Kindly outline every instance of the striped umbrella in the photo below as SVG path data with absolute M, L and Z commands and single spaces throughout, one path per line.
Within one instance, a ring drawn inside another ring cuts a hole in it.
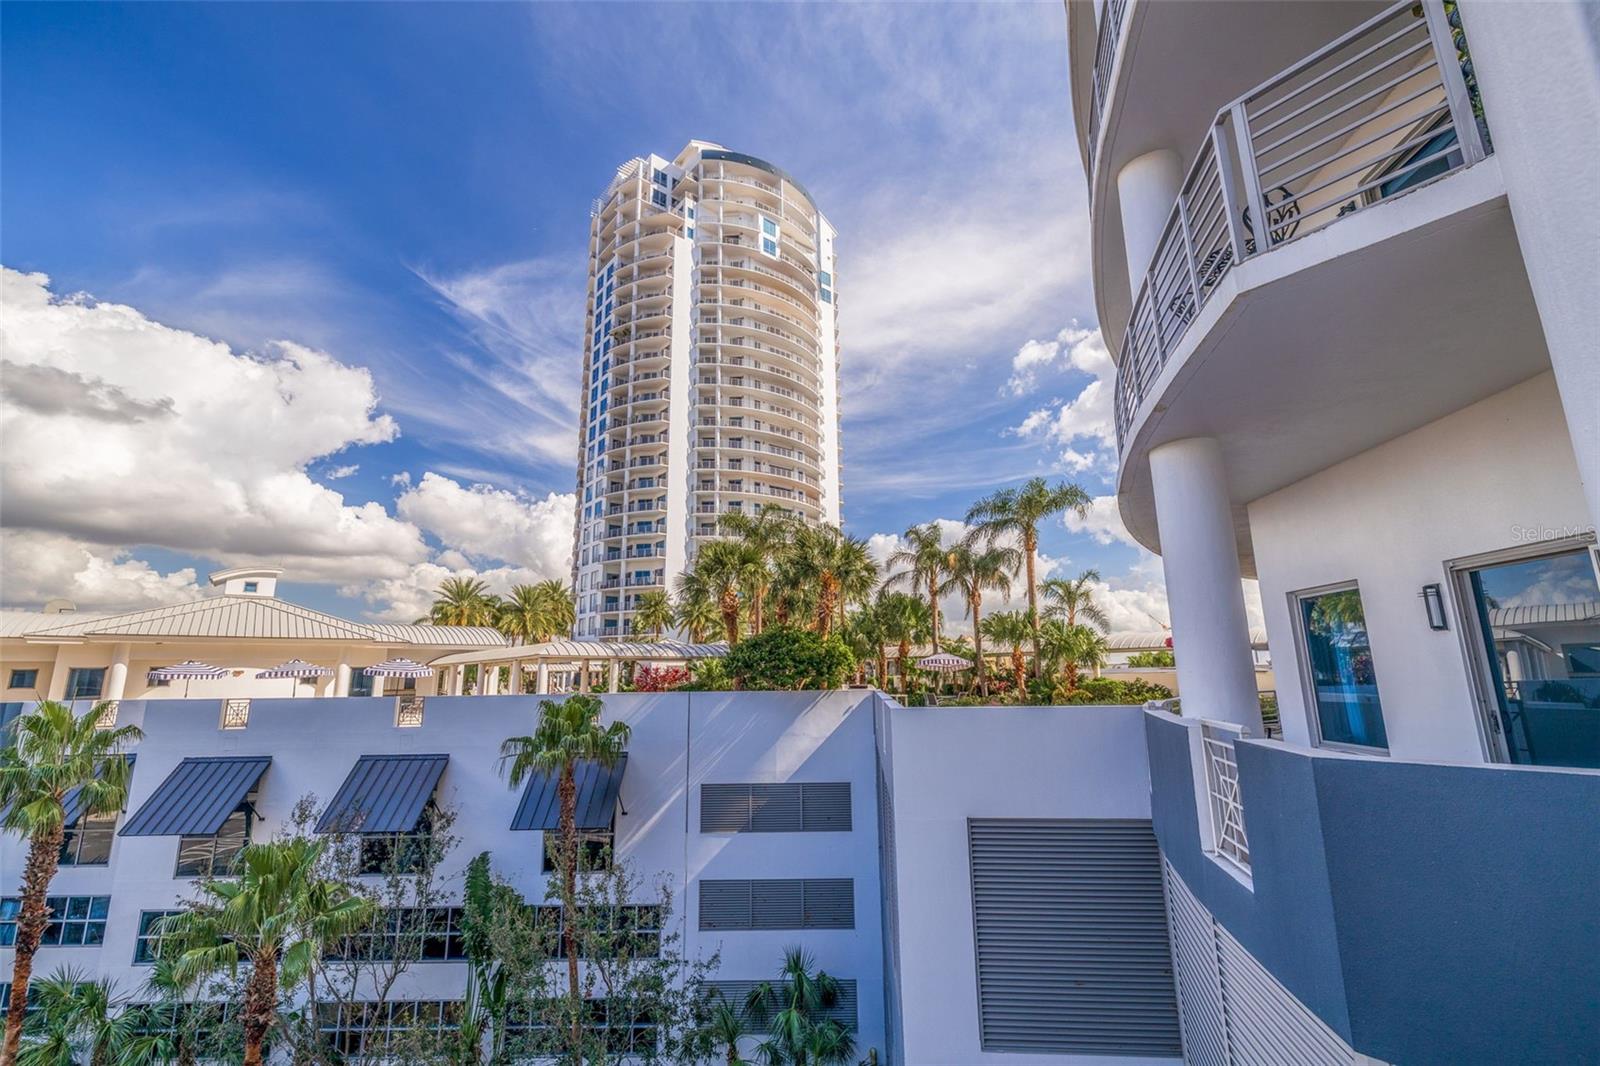
M 972 668 L 973 663 L 961 657 L 943 653 L 928 656 L 916 661 L 916 666 L 920 669 L 938 672 L 956 672 Z
M 228 670 L 193 660 L 187 660 L 175 665 L 156 668 L 149 671 L 148 676 L 151 681 L 185 679 L 185 699 L 188 694 L 189 682 L 193 679 L 218 679 L 227 676 Z
M 405 657 L 398 657 L 386 660 L 376 665 L 364 668 L 364 673 L 370 676 L 380 677 L 423 678 L 431 676 L 436 672 L 430 667 Z
M 274 667 L 258 672 L 256 678 L 261 679 L 290 678 L 296 681 L 291 690 L 291 696 L 297 695 L 298 679 L 333 676 L 334 672 L 332 669 L 307 662 L 298 658 L 294 658 Z

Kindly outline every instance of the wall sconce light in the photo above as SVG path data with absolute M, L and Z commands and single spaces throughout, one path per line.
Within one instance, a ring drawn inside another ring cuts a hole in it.
M 1424 601 L 1429 626 L 1431 630 L 1440 631 L 1448 630 L 1448 623 L 1442 595 L 1442 589 L 1439 583 L 1424 585 L 1420 594 Z

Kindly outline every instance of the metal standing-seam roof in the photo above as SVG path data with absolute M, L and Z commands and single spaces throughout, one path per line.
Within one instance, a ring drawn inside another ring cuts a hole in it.
M 590 760 L 579 761 L 574 769 L 577 789 L 576 812 L 576 827 L 581 830 L 601 830 L 610 826 L 620 795 L 620 787 L 627 763 L 627 754 L 623 753 L 609 770 Z M 557 774 L 534 774 L 529 779 L 511 825 L 511 830 L 544 831 L 559 829 L 560 820 L 559 779 Z
M 126 823 L 118 835 L 127 836 L 211 835 L 216 833 L 255 785 L 271 763 L 271 756 L 222 756 L 184 759 Z
M 316 826 L 316 833 L 400 833 L 413 831 L 437 785 L 448 760 L 446 754 L 399 754 L 395 755 L 363 755 L 358 759 Z
M 450 645 L 479 644 L 494 647 L 502 647 L 508 644 L 507 638 L 497 628 L 480 626 L 439 626 L 428 624 L 396 623 L 362 623 L 363 627 L 374 632 L 379 638 L 386 638 L 398 643 L 422 645 Z
M 1600 603 L 1593 600 L 1559 604 L 1539 604 L 1491 608 L 1488 612 L 1491 625 L 1495 627 L 1519 627 L 1540 625 L 1579 624 L 1600 619 Z
M 692 660 L 725 657 L 729 646 L 725 643 L 689 643 L 672 641 L 635 642 L 584 641 L 561 639 L 533 645 L 515 645 L 483 650 L 453 653 L 431 661 L 436 667 L 475 663 L 541 659 L 567 661 L 593 660 L 660 661 Z

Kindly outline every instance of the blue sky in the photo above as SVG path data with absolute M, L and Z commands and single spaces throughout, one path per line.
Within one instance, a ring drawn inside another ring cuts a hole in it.
M 24 607 L 57 590 L 105 608 L 192 596 L 194 579 L 220 563 L 273 558 L 288 562 L 294 599 L 354 613 L 396 617 L 413 611 L 440 574 L 472 570 L 498 583 L 566 569 L 588 205 L 622 161 L 702 137 L 775 161 L 802 179 L 839 231 L 846 528 L 879 544 L 914 521 L 959 518 L 975 495 L 1034 473 L 1071 476 L 1098 497 L 1112 490 L 1105 358 L 1090 296 L 1084 182 L 1071 127 L 1062 5 L 72 5 L 7 3 L 2 9 L 0 257 L 8 273 L 7 398 L 7 494 L 4 605 Z M 1098 565 L 1130 622 L 1164 615 L 1157 564 L 1129 544 L 1104 499 L 1079 531 L 1053 525 L 1042 548 L 1060 572 Z

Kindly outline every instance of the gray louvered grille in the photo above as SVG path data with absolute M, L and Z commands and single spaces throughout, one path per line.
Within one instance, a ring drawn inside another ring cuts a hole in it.
M 810 832 L 833 831 L 848 831 L 852 830 L 850 782 L 845 782 L 802 783 L 803 830 Z
M 743 784 L 702 784 L 701 792 L 700 832 L 707 833 L 748 831 L 750 827 L 750 786 Z
M 1167 863 L 1162 862 L 1166 883 L 1171 937 L 1186 1059 L 1193 1066 L 1229 1066 L 1229 1056 L 1213 925 L 1210 917 Z
M 1149 821 L 1046 821 L 969 820 L 969 832 L 982 1046 L 989 1051 L 1172 1055 L 1181 1053 L 1158 848 Z
M 834 1004 L 823 1009 L 820 1016 L 838 1021 L 853 1033 L 858 1027 L 858 998 L 856 979 L 836 978 L 839 990 Z M 721 996 L 724 1001 L 737 1010 L 743 1010 L 746 1006 L 751 992 L 761 981 L 718 980 L 706 982 L 707 993 L 713 996 Z M 765 1030 L 770 1021 L 765 1011 L 745 1013 L 746 1031 L 752 1032 Z M 781 999 L 784 995 L 787 985 L 774 982 L 774 990 Z
M 807 782 L 801 783 L 737 784 L 702 784 L 700 832 L 705 833 L 736 832 L 810 832 L 851 831 L 852 824 L 849 782 Z
M 760 880 L 701 880 L 699 888 L 701 930 L 715 930 L 854 929 L 853 881 L 849 879 L 764 879 Z
M 800 787 L 795 784 L 755 784 L 751 787 L 751 832 L 798 832 L 801 828 L 801 800 Z

